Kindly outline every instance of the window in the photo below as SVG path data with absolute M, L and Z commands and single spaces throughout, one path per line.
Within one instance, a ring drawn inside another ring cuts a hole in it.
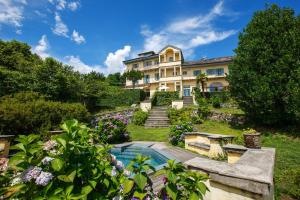
M 173 62 L 174 60 L 174 58 L 173 57 L 169 57 L 169 62 Z
M 220 76 L 224 75 L 224 68 L 217 68 L 215 69 L 207 69 L 206 73 L 208 74 L 206 75 L 211 75 Z
M 140 66 L 136 63 L 135 62 L 132 66 L 134 69 L 139 67 Z
M 211 84 L 210 83 L 209 90 L 210 92 L 221 91 L 223 88 L 223 84 L 219 82 L 215 82 Z
M 162 54 L 160 57 L 160 62 L 164 62 L 164 56 Z
M 149 75 L 145 75 L 144 78 L 144 82 L 145 84 L 150 83 L 150 76 Z
M 159 73 L 155 73 L 155 80 L 159 80 Z
M 158 65 L 160 63 L 158 62 L 160 61 L 156 60 L 154 61 L 155 65 Z
M 183 75 L 187 75 L 187 71 L 183 71 L 182 73 Z
M 152 65 L 152 61 L 145 61 L 144 63 L 144 67 L 151 66 Z
M 199 76 L 197 75 L 201 74 L 201 70 L 194 70 L 193 73 L 194 76 Z
M 174 75 L 174 72 L 172 72 L 173 76 L 175 76 L 176 75 L 177 77 L 177 70 Z

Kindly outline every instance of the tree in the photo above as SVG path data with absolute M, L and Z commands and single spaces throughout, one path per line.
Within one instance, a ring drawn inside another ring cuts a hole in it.
M 205 97 L 205 91 L 204 93 L 205 85 L 206 81 L 207 83 L 207 77 L 205 73 L 199 73 L 201 74 L 197 75 L 196 80 L 197 87 L 199 88 L 199 84 L 201 83 L 202 96 Z
M 296 17 L 293 10 L 288 8 L 281 8 L 276 5 L 267 6 L 265 10 L 256 12 L 250 22 L 239 36 L 239 42 L 238 46 L 235 50 L 236 55 L 234 59 L 233 64 L 229 66 L 229 71 L 228 80 L 230 84 L 230 91 L 232 95 L 236 99 L 240 106 L 251 119 L 266 124 L 284 124 L 299 121 L 300 117 L 300 56 L 300 16 Z
M 125 84 L 125 77 L 122 75 L 121 74 L 119 71 L 118 73 L 110 74 L 107 76 L 107 83 L 108 81 L 109 85 L 116 86 L 124 86 Z
M 135 88 L 135 85 L 138 80 L 142 79 L 144 75 L 143 74 L 141 71 L 135 70 L 132 70 L 128 71 L 124 73 L 124 78 L 125 76 L 128 80 L 132 81 L 133 89 Z

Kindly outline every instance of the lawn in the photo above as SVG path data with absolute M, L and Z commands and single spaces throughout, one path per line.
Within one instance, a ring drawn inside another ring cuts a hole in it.
M 276 148 L 275 178 L 275 188 L 276 199 L 292 199 L 286 197 L 288 196 L 292 197 L 295 199 L 300 199 L 300 138 L 291 137 L 287 132 L 281 131 L 267 130 L 263 130 L 262 143 L 263 146 Z M 169 128 L 149 128 L 145 129 L 144 127 L 130 124 L 128 127 L 132 140 L 147 141 L 158 141 L 167 142 L 168 138 Z M 219 122 L 213 121 L 205 121 L 203 124 L 194 126 L 200 131 L 212 133 L 227 134 L 237 136 L 233 143 L 243 144 L 243 140 L 242 133 L 244 127 L 233 127 L 226 123 Z M 295 133 L 291 135 L 296 135 Z
M 167 142 L 168 140 L 168 138 L 169 128 L 144 128 L 143 126 L 139 126 L 131 124 L 128 125 L 128 130 L 130 134 L 132 140 L 139 141 L 158 141 Z

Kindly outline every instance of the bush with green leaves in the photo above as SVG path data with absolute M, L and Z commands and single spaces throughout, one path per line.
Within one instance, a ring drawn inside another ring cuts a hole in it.
M 186 107 L 181 109 L 177 109 L 173 108 L 168 109 L 168 116 L 170 120 L 171 124 L 177 124 L 183 122 L 191 122 L 195 124 L 201 124 L 203 121 L 204 120 L 199 116 L 198 109 L 193 106 L 189 106 L 191 107 Z
M 96 131 L 98 134 L 98 136 L 102 142 L 114 143 L 118 143 L 128 141 L 129 139 L 129 135 L 127 131 L 127 129 L 128 119 L 124 116 L 120 114 L 116 114 L 118 115 L 107 115 L 106 118 L 101 119 L 98 123 L 98 126 L 96 126 Z
M 213 96 L 211 99 L 212 105 L 214 108 L 220 108 L 221 106 L 221 98 L 217 96 Z
M 102 143 L 94 143 L 99 142 L 97 133 L 93 130 L 75 120 L 68 120 L 61 127 L 64 133 L 52 136 L 50 140 L 44 141 L 40 135 L 20 135 L 16 140 L 16 144 L 10 148 L 17 152 L 9 159 L 9 163 L 1 174 L 0 191 L 1 198 L 8 199 L 135 199 L 139 200 L 148 199 L 156 199 L 162 197 L 166 197 L 163 199 L 190 199 L 187 197 L 192 197 L 201 200 L 207 189 L 203 182 L 207 179 L 198 173 L 189 171 L 180 164 L 170 160 L 165 168 L 166 176 L 164 179 L 164 186 L 157 194 L 153 192 L 152 182 L 149 176 L 148 172 L 155 172 L 155 170 L 149 163 L 149 158 L 139 155 L 131 161 L 127 168 L 114 156 L 109 153 L 110 146 Z M 177 191 L 179 187 L 181 191 Z
M 160 191 L 159 196 L 162 199 L 172 199 L 189 200 L 193 199 L 198 200 L 202 200 L 206 192 L 209 191 L 207 187 L 203 182 L 207 180 L 207 175 L 198 172 L 192 171 L 187 171 L 181 163 L 177 163 L 173 160 L 169 160 L 168 165 L 164 167 L 165 172 L 166 176 L 164 178 L 164 188 Z
M 193 126 L 192 122 L 182 122 L 175 125 L 172 125 L 170 128 L 169 138 L 169 142 L 173 145 L 179 145 L 179 146 L 183 144 L 184 142 L 184 133 L 188 132 L 192 132 L 193 130 Z
M 197 99 L 198 109 L 199 115 L 202 119 L 206 119 L 208 116 L 210 112 L 207 100 L 204 98 L 201 97 Z
M 229 74 L 227 78 L 229 82 L 231 95 L 235 98 L 241 108 L 250 119 L 257 123 L 271 125 L 285 125 L 300 122 L 300 83 L 299 79 L 300 75 L 300 28 L 300 17 L 295 15 L 295 11 L 290 8 L 281 8 L 275 4 L 267 6 L 265 10 L 255 12 L 252 19 L 239 35 L 239 41 L 238 46 L 235 50 L 236 55 L 233 61 L 233 64 L 229 66 Z
M 144 125 L 146 120 L 147 120 L 149 114 L 147 113 L 149 112 L 145 112 L 140 109 L 134 112 L 132 122 L 136 125 L 140 125 L 140 126 Z
M 171 105 L 172 101 L 174 100 L 178 100 L 179 98 L 179 92 L 177 91 L 156 91 L 152 99 L 152 103 L 153 105 L 162 106 L 167 105 Z
M 82 104 L 76 103 L 66 103 L 56 102 L 50 101 L 36 93 L 32 92 L 21 92 L 13 95 L 5 96 L 0 99 L 0 134 L 11 134 L 16 135 L 20 134 L 37 133 L 41 131 L 53 130 L 58 128 L 62 121 L 68 119 L 77 118 L 82 121 L 88 122 L 90 118 L 90 115 L 86 108 Z

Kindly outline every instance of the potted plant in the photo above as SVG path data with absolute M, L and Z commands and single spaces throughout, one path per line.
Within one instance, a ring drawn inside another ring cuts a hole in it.
M 243 133 L 245 145 L 248 148 L 253 148 L 257 149 L 261 148 L 261 143 L 260 136 L 261 134 L 255 130 L 253 129 L 249 129 L 249 128 L 245 130 L 244 131 Z

